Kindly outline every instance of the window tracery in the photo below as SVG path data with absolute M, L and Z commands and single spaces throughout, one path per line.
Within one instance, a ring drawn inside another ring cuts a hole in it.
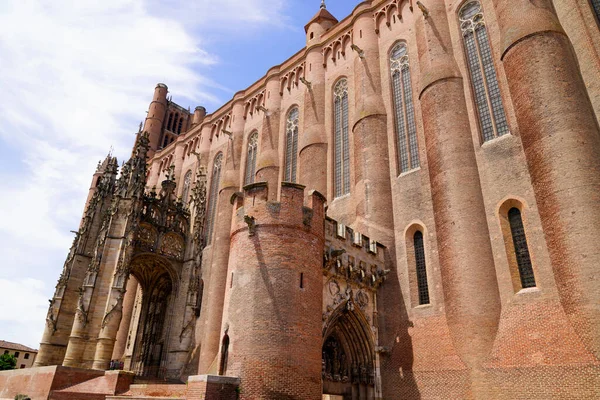
M 288 114 L 286 126 L 286 137 L 285 170 L 285 181 L 295 183 L 297 178 L 297 165 L 298 145 L 299 123 L 299 111 L 297 107 L 294 107 Z
M 342 79 L 336 85 L 334 89 L 334 180 L 335 197 L 339 197 L 344 195 L 350 193 L 350 165 L 349 142 L 348 84 L 346 79 Z
M 419 305 L 423 305 L 430 304 L 427 276 L 423 234 L 420 230 L 414 233 L 414 246 L 416 267 L 418 291 L 419 301 Z
M 509 133 L 502 97 L 500 91 L 486 25 L 481 4 L 478 0 L 466 2 L 460 11 L 459 15 L 473 91 L 480 125 L 484 142 Z
M 245 185 L 249 184 L 254 183 L 255 179 L 258 141 L 258 132 L 253 132 L 250 136 L 248 140 L 248 146 L 246 162 L 246 166 Z
M 416 131 L 415 115 L 411 82 L 409 59 L 406 43 L 398 43 L 392 50 L 390 56 L 390 65 L 392 77 L 394 108 L 396 123 L 396 137 L 399 172 L 402 173 L 419 167 L 420 164 L 419 159 Z

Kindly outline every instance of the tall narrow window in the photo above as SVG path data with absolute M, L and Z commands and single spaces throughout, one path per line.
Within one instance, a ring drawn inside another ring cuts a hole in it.
M 173 113 L 170 113 L 169 116 L 168 120 L 167 129 L 170 130 L 172 129 L 173 117 Z
M 182 116 L 179 120 L 178 128 L 177 129 L 177 133 L 180 134 L 182 130 L 183 124 L 183 118 Z
M 344 195 L 350 193 L 350 168 L 349 141 L 348 88 L 347 79 L 342 79 L 336 85 L 334 89 L 334 180 L 335 197 L 339 197 Z
M 425 253 L 424 244 L 424 240 L 422 232 L 418 231 L 414 235 L 414 246 L 416 267 L 417 283 L 418 288 L 419 304 L 422 305 L 429 304 L 430 302 L 428 287 L 426 267 Z
M 286 127 L 286 149 L 285 158 L 286 156 L 285 165 L 285 181 L 290 182 L 296 182 L 297 163 L 298 145 L 299 123 L 299 112 L 298 108 L 293 108 L 288 115 Z
M 187 204 L 189 199 L 189 195 L 191 183 L 192 175 L 192 171 L 188 171 L 185 176 L 184 179 L 182 194 L 182 203 Z
M 402 173 L 419 167 L 419 160 L 414 107 L 409 64 L 406 43 L 398 43 L 391 51 L 390 58 L 393 92 L 394 108 L 396 124 L 396 135 L 399 172 Z
M 597 18 L 597 19 L 600 24 L 600 0 L 591 0 L 591 2 L 592 6 Z
M 514 249 L 518 267 L 522 288 L 536 287 L 536 284 L 529 251 L 523 223 L 522 219 L 521 212 L 518 208 L 514 207 L 508 211 L 508 216 Z
M 246 164 L 245 185 L 249 184 L 254 183 L 255 179 L 256 167 L 258 140 L 258 132 L 253 132 L 250 136 L 248 140 L 248 148 L 247 153 Z
M 460 11 L 460 20 L 474 95 L 481 129 L 484 142 L 509 133 L 505 112 L 501 95 L 484 17 L 482 7 L 479 0 L 467 2 Z
M 220 181 L 222 161 L 223 156 L 222 153 L 218 153 L 214 160 L 213 165 L 213 170 L 211 180 L 210 191 L 210 195 L 208 205 L 206 220 L 206 233 L 207 243 L 210 243 L 211 240 L 216 212 L 219 187 Z

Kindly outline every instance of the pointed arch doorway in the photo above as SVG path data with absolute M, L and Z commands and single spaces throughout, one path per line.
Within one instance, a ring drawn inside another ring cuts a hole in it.
M 375 400 L 375 352 L 374 339 L 368 321 L 360 309 L 356 306 L 352 300 L 348 300 L 340 305 L 331 315 L 324 329 L 323 339 L 322 360 L 323 400 Z

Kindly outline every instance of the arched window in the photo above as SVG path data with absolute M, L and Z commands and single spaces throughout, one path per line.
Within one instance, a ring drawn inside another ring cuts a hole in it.
M 171 130 L 172 128 L 173 119 L 173 115 L 172 111 L 169 115 L 167 127 L 168 130 Z
M 396 124 L 396 133 L 399 173 L 402 173 L 419 167 L 419 159 L 416 132 L 415 114 L 413 100 L 409 62 L 407 51 L 407 47 L 405 43 L 398 43 L 392 50 L 390 54 L 390 63 L 392 78 L 394 108 Z
M 429 304 L 430 302 L 428 287 L 427 275 L 423 233 L 420 231 L 416 231 L 414 235 L 414 246 L 416 270 L 419 304 L 422 305 Z
M 295 106 L 288 114 L 286 129 L 286 141 L 285 164 L 285 176 L 284 181 L 296 183 L 298 145 L 299 123 L 299 110 Z
M 212 236 L 213 229 L 216 212 L 219 187 L 220 181 L 223 153 L 218 153 L 215 157 L 213 164 L 213 169 L 210 188 L 210 193 L 207 212 L 206 219 L 206 233 L 207 243 L 210 243 Z
M 466 3 L 461 9 L 459 14 L 468 63 L 478 116 L 484 142 L 509 133 L 505 112 L 499 86 L 491 48 L 485 23 L 482 7 L 478 0 L 474 0 Z
M 598 21 L 600 24 L 600 0 L 591 0 L 591 4 L 596 15 Z
M 179 120 L 178 128 L 177 129 L 177 133 L 180 134 L 182 130 L 183 124 L 183 118 L 182 116 Z
M 174 114 L 173 119 L 173 124 L 170 130 L 174 133 L 176 132 L 177 122 L 178 124 L 178 118 L 179 118 L 178 114 Z
M 185 176 L 184 179 L 182 195 L 182 201 L 185 205 L 186 204 L 188 203 L 191 184 L 192 175 L 192 171 L 188 171 Z
M 258 146 L 258 132 L 253 132 L 250 136 L 248 140 L 247 156 L 246 161 L 245 184 L 246 185 L 254 183 L 255 179 L 256 167 L 257 154 Z
M 227 372 L 228 354 L 229 345 L 230 341 L 229 337 L 227 333 L 225 333 L 225 334 L 222 341 L 221 353 L 221 357 L 219 365 L 219 375 L 222 376 Z
M 339 197 L 344 195 L 350 193 L 350 165 L 349 142 L 348 84 L 346 79 L 342 79 L 336 85 L 334 89 L 334 183 L 335 197 Z
M 514 250 L 518 268 L 522 288 L 536 287 L 536 284 L 529 251 L 523 223 L 521 212 L 518 208 L 514 207 L 508 211 L 508 217 Z

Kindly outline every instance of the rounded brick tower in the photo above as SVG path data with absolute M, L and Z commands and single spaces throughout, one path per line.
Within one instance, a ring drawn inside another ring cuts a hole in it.
M 219 358 L 219 373 L 225 375 L 241 377 L 241 399 L 321 399 L 322 291 L 322 269 L 324 242 L 324 198 L 319 192 L 312 192 L 308 197 L 308 207 L 304 207 L 304 186 L 283 182 L 280 202 L 268 201 L 270 189 L 265 182 L 245 186 L 244 196 L 234 196 L 236 210 L 233 218 L 226 304 L 226 312 L 223 319 L 221 347 Z

